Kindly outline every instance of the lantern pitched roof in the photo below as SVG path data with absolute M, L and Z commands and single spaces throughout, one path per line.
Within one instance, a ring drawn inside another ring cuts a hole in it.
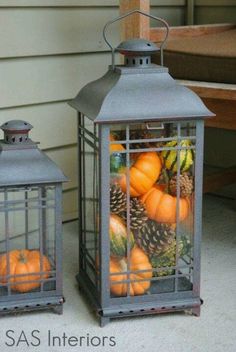
M 38 149 L 37 144 L 32 141 L 28 136 L 29 131 L 34 127 L 27 122 L 22 120 L 13 120 L 5 122 L 0 128 L 4 131 L 4 140 L 0 141 L 0 187 L 15 185 L 26 185 L 48 183 L 60 183 L 68 180 L 67 179 L 58 166 L 41 151 Z
M 0 187 L 16 185 L 29 185 L 34 184 L 57 183 L 67 181 L 66 177 L 57 165 L 40 150 L 37 147 L 33 142 L 29 141 L 28 148 L 25 144 L 23 148 L 19 148 L 19 145 L 8 145 L 1 141 L 0 142 Z
M 167 68 L 153 64 L 145 68 L 141 68 L 121 66 L 116 66 L 112 68 L 101 78 L 86 85 L 79 93 L 69 104 L 78 111 L 82 113 L 95 122 L 99 123 L 136 122 L 144 120 L 166 121 L 181 120 L 184 118 L 193 119 L 205 118 L 215 115 L 209 111 L 201 100 L 194 92 L 175 81 L 170 75 Z

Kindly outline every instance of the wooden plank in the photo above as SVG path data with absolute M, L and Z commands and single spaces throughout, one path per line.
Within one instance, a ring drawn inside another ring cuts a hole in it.
M 206 126 L 209 127 L 219 128 L 231 130 L 236 130 L 236 101 L 211 99 L 205 99 L 204 97 L 203 101 L 209 109 L 215 113 L 216 115 L 215 117 L 206 120 Z
M 52 55 L 59 54 L 79 53 L 109 51 L 109 49 L 102 37 L 102 32 L 104 24 L 114 17 L 118 16 L 118 8 L 110 8 L 105 9 L 100 8 L 79 8 L 51 9 L 45 8 L 37 9 L 0 9 L 0 31 L 1 35 L 0 46 L 0 58 Z M 112 26 L 109 35 L 110 40 L 117 45 L 120 42 L 118 26 Z M 91 21 L 93 21 L 93 25 L 91 27 Z
M 16 59 L 10 60 L 2 60 L 0 67 L 0 75 L 2 84 L 1 93 L 0 108 L 12 107 L 72 99 L 84 85 L 90 81 L 100 77 L 105 73 L 111 60 L 109 54 L 98 53 L 96 54 L 90 54 L 66 56 Z
M 169 40 L 174 40 L 178 39 L 185 37 L 190 37 L 199 36 L 217 33 L 236 28 L 236 24 L 229 24 L 226 23 L 222 24 L 200 25 L 189 26 L 185 26 L 171 27 L 170 28 Z M 163 32 L 166 30 L 163 28 L 151 28 L 150 31 L 150 40 L 154 42 L 158 42 L 162 40 L 163 38 Z
M 132 38 L 140 38 L 149 39 L 149 34 L 150 20 L 148 17 L 138 14 L 134 14 L 124 19 L 121 23 L 121 30 L 122 40 L 126 40 Z M 150 0 L 120 0 L 120 13 L 123 14 L 135 10 L 139 10 L 148 13 L 150 12 Z
M 46 149 L 69 145 L 77 142 L 77 137 L 76 128 L 77 124 L 76 113 L 66 102 L 62 103 L 59 103 L 40 105 L 29 106 L 17 108 L 0 110 L 0 125 L 5 122 L 12 119 L 21 119 L 27 121 L 34 126 L 30 134 L 33 141 L 40 141 L 40 149 Z
M 193 81 L 182 80 L 178 80 L 178 82 L 186 86 L 198 94 L 200 97 L 205 98 L 223 99 L 226 100 L 236 100 L 236 84 L 213 83 L 209 82 Z
M 236 183 L 236 167 L 231 167 L 233 168 L 228 168 L 210 175 L 207 175 L 204 177 L 203 190 L 204 193 L 214 192 L 223 187 L 231 184 Z
M 183 6 L 185 6 L 185 2 L 178 0 L 170 0 L 163 2 L 158 0 L 151 2 L 151 14 L 160 17 L 164 18 L 173 25 L 179 25 L 183 23 L 184 19 L 184 13 Z M 123 39 L 136 38 L 144 38 L 149 39 L 149 29 L 150 21 L 146 18 L 139 15 L 135 15 L 123 21 L 121 25 L 121 33 Z M 125 0 L 120 0 L 120 6 L 121 14 L 134 9 L 139 9 L 143 11 L 148 13 L 150 12 L 149 1 L 141 0 L 131 0 L 133 1 Z M 152 20 L 151 21 L 156 27 L 158 24 L 156 21 Z

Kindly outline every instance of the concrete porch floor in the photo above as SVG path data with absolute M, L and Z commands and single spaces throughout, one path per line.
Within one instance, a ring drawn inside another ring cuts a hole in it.
M 71 351 L 113 351 L 186 352 L 236 352 L 236 250 L 236 212 L 233 206 L 233 201 L 206 195 L 204 201 L 204 224 L 202 254 L 202 297 L 204 301 L 200 318 L 181 313 L 157 315 L 153 316 L 112 320 L 110 324 L 103 328 L 99 327 L 98 322 L 91 309 L 80 294 L 75 279 L 77 271 L 77 256 L 78 246 L 76 221 L 64 225 L 64 292 L 66 299 L 63 316 L 59 316 L 50 312 L 31 313 L 1 318 L 0 333 L 0 352 L 17 351 Z M 81 347 L 58 346 L 54 347 L 48 346 L 47 333 L 48 328 L 55 335 L 62 336 L 63 332 L 70 336 L 100 337 L 109 336 L 115 336 L 116 346 L 94 347 L 85 344 Z M 25 343 L 20 343 L 19 347 L 7 347 L 4 342 L 12 343 L 14 341 L 5 338 L 5 332 L 10 329 L 15 331 L 14 337 L 17 338 L 23 328 L 28 338 L 32 330 L 39 330 L 41 339 L 40 347 L 27 347 Z

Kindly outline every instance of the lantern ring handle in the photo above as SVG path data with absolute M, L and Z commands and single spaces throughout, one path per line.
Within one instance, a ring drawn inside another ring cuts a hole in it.
M 163 23 L 166 28 L 166 34 L 163 41 L 162 41 L 160 46 L 161 56 L 161 64 L 163 67 L 163 49 L 165 45 L 169 35 L 169 26 L 167 22 L 163 19 L 159 17 L 154 16 L 140 10 L 135 10 L 128 12 L 106 23 L 103 29 L 103 36 L 104 40 L 109 47 L 110 47 L 112 54 L 112 66 L 114 69 L 115 63 L 115 49 L 110 43 L 107 38 L 107 31 L 108 27 L 112 24 L 136 13 L 140 14 L 153 19 L 159 22 Z

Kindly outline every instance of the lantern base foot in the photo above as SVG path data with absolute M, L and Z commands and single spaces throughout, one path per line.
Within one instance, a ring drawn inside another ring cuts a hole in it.
M 62 315 L 63 313 L 63 305 L 59 305 L 57 306 L 53 309 L 54 313 L 59 314 L 57 315 Z
M 110 319 L 111 318 L 107 317 L 100 316 L 99 320 L 100 324 L 100 327 L 103 327 L 110 323 Z
M 201 299 L 200 298 L 201 305 L 196 307 L 192 308 L 191 310 L 191 314 L 197 317 L 200 317 L 201 310 L 201 306 L 203 304 L 203 300 Z
M 196 307 L 191 310 L 192 315 L 197 316 L 195 317 L 200 317 L 201 307 L 199 306 L 200 307 Z

